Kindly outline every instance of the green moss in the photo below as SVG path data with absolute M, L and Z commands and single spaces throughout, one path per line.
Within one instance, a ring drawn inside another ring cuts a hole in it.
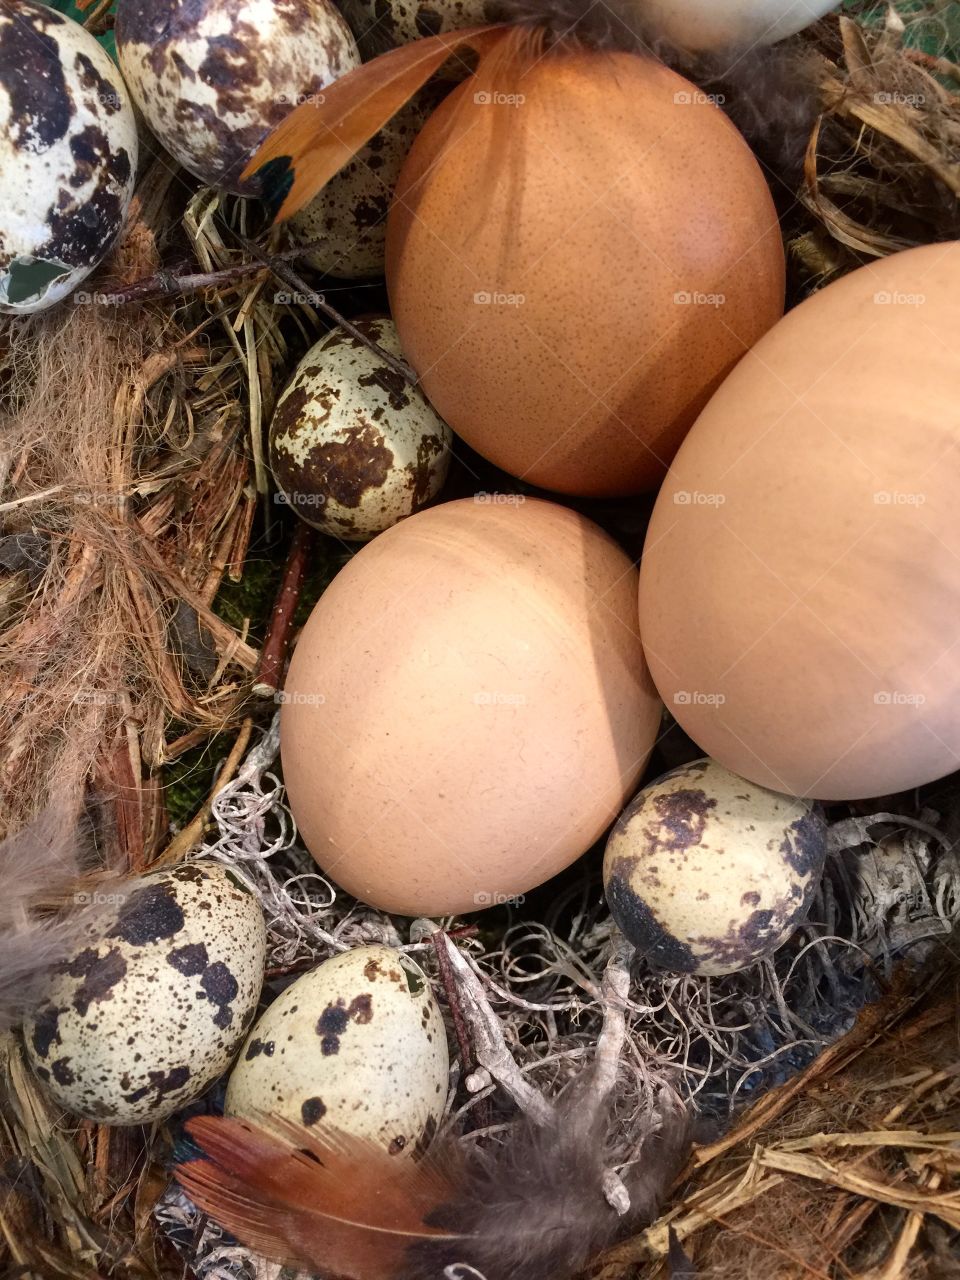
M 116 49 L 113 28 L 113 16 L 115 12 L 115 2 L 100 21 L 100 25 L 109 24 L 109 29 L 96 37 L 110 56 L 116 59 Z M 74 0 L 46 0 L 50 7 L 76 21 L 82 25 L 89 14 L 82 13 L 78 8 Z

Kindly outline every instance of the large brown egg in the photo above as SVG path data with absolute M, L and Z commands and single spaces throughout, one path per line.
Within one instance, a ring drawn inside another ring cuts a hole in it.
M 452 94 L 429 120 L 407 159 L 387 225 L 387 281 L 402 345 L 439 413 L 473 448 L 512 474 L 558 492 L 586 495 L 622 495 L 654 488 L 708 397 L 745 352 L 783 314 L 784 260 L 775 209 L 761 170 L 741 135 L 717 106 L 694 86 L 652 59 L 626 54 L 581 52 L 549 53 L 520 74 L 481 72 Z
M 382 534 L 357 554 L 321 597 L 297 643 L 283 697 L 281 740 L 284 777 L 301 836 L 325 873 L 353 895 L 379 908 L 403 914 L 436 916 L 476 910 L 517 897 L 556 874 L 586 851 L 616 816 L 641 773 L 659 725 L 660 707 L 645 667 L 636 621 L 637 572 L 625 553 L 594 524 L 569 510 L 541 501 L 498 502 L 464 499 L 419 513 Z
M 789 314 L 741 363 L 711 402 L 684 443 L 657 501 L 641 565 L 640 624 L 652 672 L 669 708 L 697 743 L 724 766 L 764 786 L 790 794 L 840 800 L 883 795 L 929 782 L 960 767 L 960 644 L 956 627 L 960 586 L 960 345 L 960 242 L 912 249 L 862 269 L 831 285 Z

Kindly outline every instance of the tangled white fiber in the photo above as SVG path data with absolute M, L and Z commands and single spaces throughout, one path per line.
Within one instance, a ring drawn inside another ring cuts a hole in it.
M 455 1111 L 448 1105 L 447 1125 L 465 1142 L 493 1139 L 510 1124 L 516 1104 L 528 1112 L 552 1100 L 569 1080 L 607 1051 L 617 1083 L 618 1137 L 610 1168 L 627 1163 L 660 1089 L 673 1086 L 721 1125 L 739 1104 L 788 1078 L 851 1025 L 860 1006 L 877 993 L 896 959 L 919 958 L 960 921 L 960 861 L 939 812 L 842 817 L 831 826 L 828 866 L 806 924 L 776 957 L 724 978 L 655 974 L 629 952 L 607 913 L 590 870 L 555 899 L 545 919 L 508 918 L 502 931 L 456 929 L 453 920 L 400 920 L 359 904 L 324 879 L 298 840 L 275 764 L 280 746 L 277 719 L 214 801 L 212 812 L 218 834 L 200 852 L 225 864 L 261 899 L 268 927 L 268 988 L 339 952 L 377 941 L 418 955 L 449 1018 L 449 998 L 438 968 L 438 945 L 448 931 L 456 999 L 473 1035 L 477 1066 L 465 1081 L 468 1100 Z M 170 1189 L 157 1214 L 175 1243 L 189 1250 L 194 1271 L 203 1280 L 272 1279 L 279 1271 L 229 1242 L 215 1226 L 199 1224 L 197 1212 L 178 1190 Z M 614 1011 L 608 995 L 621 971 L 623 992 L 630 991 Z M 455 1097 L 460 1068 L 455 1065 L 449 1099 Z

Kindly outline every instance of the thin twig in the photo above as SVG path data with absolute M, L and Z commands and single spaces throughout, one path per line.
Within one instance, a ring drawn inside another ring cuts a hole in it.
M 262 649 L 253 689 L 255 695 L 266 698 L 274 697 L 281 686 L 284 666 L 293 630 L 294 618 L 314 540 L 314 530 L 300 519 L 294 533 L 283 576 L 271 616 L 267 636 Z
M 266 254 L 255 244 L 243 236 L 237 235 L 238 240 L 244 248 L 272 271 L 274 275 L 297 293 L 310 300 L 315 307 L 371 350 L 411 386 L 417 386 L 418 378 L 414 371 L 405 363 L 376 343 L 358 327 L 348 320 L 326 301 L 325 297 L 311 288 L 300 276 L 282 262 L 278 255 L 271 256 Z

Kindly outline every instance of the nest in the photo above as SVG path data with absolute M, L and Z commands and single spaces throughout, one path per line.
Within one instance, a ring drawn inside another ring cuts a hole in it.
M 255 577 L 264 546 L 272 549 L 267 596 L 278 583 L 276 523 L 262 451 L 263 428 L 285 376 L 321 325 L 313 305 L 290 302 L 289 257 L 270 236 L 251 244 L 243 207 L 204 190 L 187 196 L 161 161 L 145 170 L 127 236 L 89 289 L 87 304 L 0 324 L 0 741 L 0 835 L 18 830 L 55 796 L 96 811 L 98 875 L 127 875 L 196 851 L 230 862 L 262 898 L 270 926 L 269 992 L 324 957 L 367 941 L 410 948 L 428 967 L 460 1050 L 461 1074 L 475 1069 L 433 939 L 437 922 L 396 921 L 333 893 L 298 845 L 273 768 L 272 705 L 254 697 L 270 600 L 229 604 L 229 586 Z M 594 1277 L 661 1276 L 674 1231 L 704 1276 L 949 1277 L 960 1224 L 957 1154 L 958 969 L 926 955 L 960 917 L 956 798 L 951 785 L 878 817 L 836 812 L 832 863 L 806 929 L 775 963 L 714 982 L 634 974 L 619 1084 L 625 1146 L 662 1080 L 695 1097 L 725 1136 L 699 1150 L 663 1220 L 597 1263 Z M 785 146 L 768 163 L 778 177 L 795 297 L 880 255 L 960 235 L 960 69 L 946 36 L 949 5 L 903 3 L 898 12 L 858 3 L 789 44 L 800 90 L 783 110 Z M 67 1121 L 36 1086 L 12 1034 L 0 1039 L 0 1256 L 12 1277 L 199 1276 L 212 1280 L 271 1274 L 170 1190 L 168 1133 Z M 615 945 L 587 873 L 541 911 L 460 934 L 458 945 L 495 1013 L 510 1058 L 533 1087 L 549 1098 L 594 1054 L 604 1017 L 603 982 Z M 492 1080 L 447 1115 L 472 1141 L 491 1140 L 510 1117 Z M 206 752 L 199 788 L 181 822 L 171 820 L 163 790 L 179 763 Z M 740 101 L 743 128 L 763 133 L 763 113 Z M 906 953 L 940 968 L 896 970 Z

